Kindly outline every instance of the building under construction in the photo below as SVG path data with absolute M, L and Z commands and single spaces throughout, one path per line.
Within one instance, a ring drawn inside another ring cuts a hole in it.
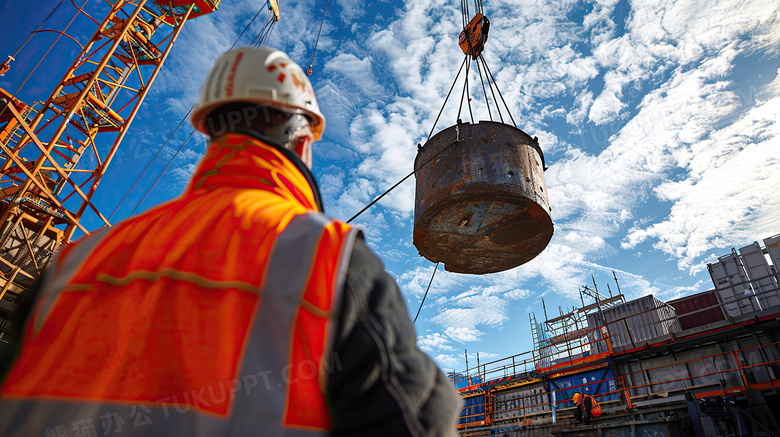
M 604 293 L 586 286 L 580 290 L 582 306 L 537 320 L 532 314 L 530 319 L 534 342 L 534 350 L 487 363 L 450 376 L 465 402 L 458 425 L 461 435 L 539 436 L 546 435 L 575 436 L 741 436 L 778 435 L 780 431 L 776 417 L 780 416 L 780 289 L 777 269 L 780 264 L 780 239 L 780 235 L 763 240 L 765 248 L 756 243 L 734 250 L 708 266 L 714 289 L 665 302 L 649 295 L 627 302 L 616 281 L 616 291 Z M 574 393 L 589 394 L 601 405 L 603 413 L 588 425 L 578 424 L 573 417 L 574 405 L 572 401 Z

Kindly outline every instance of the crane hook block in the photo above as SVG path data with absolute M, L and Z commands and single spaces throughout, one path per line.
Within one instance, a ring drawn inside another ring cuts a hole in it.
M 478 57 L 481 53 L 487 40 L 490 26 L 490 22 L 488 18 L 478 13 L 466 26 L 459 36 L 459 44 L 464 54 L 469 55 L 473 58 Z

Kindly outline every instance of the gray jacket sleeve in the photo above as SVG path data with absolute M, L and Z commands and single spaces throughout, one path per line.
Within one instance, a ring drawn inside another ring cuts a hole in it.
M 346 279 L 339 322 L 333 350 L 339 358 L 340 368 L 330 375 L 326 390 L 332 414 L 334 435 L 386 436 L 442 436 L 457 435 L 455 426 L 462 402 L 454 387 L 428 356 L 416 347 L 416 335 L 402 296 L 394 280 L 386 273 L 380 260 L 359 238 L 355 245 Z

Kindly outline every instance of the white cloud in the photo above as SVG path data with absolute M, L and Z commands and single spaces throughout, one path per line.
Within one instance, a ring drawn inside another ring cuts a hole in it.
M 780 96 L 749 109 L 734 123 L 714 132 L 706 139 L 691 145 L 692 157 L 687 162 L 688 178 L 678 181 L 667 181 L 654 189 L 660 199 L 673 202 L 670 213 L 664 220 L 646 227 L 633 229 L 622 244 L 626 248 L 631 248 L 648 239 L 656 240 L 653 247 L 677 258 L 680 269 L 694 271 L 703 268 L 698 261 L 714 246 L 743 245 L 762 235 L 777 233 L 777 225 L 780 221 L 780 201 L 775 194 L 780 182 L 780 153 L 777 142 L 780 137 Z
M 465 367 L 464 362 L 462 358 L 455 355 L 447 354 L 439 354 L 434 357 L 434 359 L 441 367 L 445 369 L 454 370 L 460 367 Z
M 445 329 L 445 334 L 451 338 L 462 343 L 473 342 L 479 340 L 485 333 L 478 330 L 464 327 L 449 327 Z
M 449 339 L 440 333 L 436 332 L 425 336 L 418 336 L 417 340 L 417 344 L 419 348 L 429 354 L 432 354 L 436 351 L 450 351 L 454 350 Z

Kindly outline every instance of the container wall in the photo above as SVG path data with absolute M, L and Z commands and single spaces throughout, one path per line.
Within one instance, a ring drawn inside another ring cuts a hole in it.
M 736 254 L 731 254 L 719 258 L 717 263 L 708 264 L 708 269 L 714 284 L 727 313 L 731 317 L 738 317 L 752 314 L 762 310 L 759 302 L 750 286 L 746 273 L 741 263 Z
M 776 308 L 780 308 L 780 294 L 776 280 L 770 269 L 759 243 L 755 242 L 752 244 L 739 249 L 742 260 L 744 266 L 760 305 L 762 309 Z
M 725 317 L 719 303 L 714 290 L 709 291 L 689 296 L 669 302 L 675 309 L 682 329 L 686 330 L 725 320 Z M 701 310 L 712 306 L 712 308 L 702 311 Z
M 549 396 L 545 391 L 543 383 L 539 382 L 509 389 L 497 391 L 494 397 L 495 401 L 494 418 L 496 422 L 512 420 L 519 418 L 532 418 L 536 416 L 540 413 L 550 412 L 549 400 Z
M 606 309 L 601 312 L 608 326 L 610 338 L 613 349 L 626 349 L 640 346 L 656 338 L 675 332 L 679 332 L 681 328 L 676 318 L 676 312 L 673 307 L 666 304 L 652 295 L 649 295 L 626 303 Z M 597 322 L 600 316 L 596 315 L 588 319 L 589 325 Z
M 774 267 L 775 273 L 780 273 L 780 263 L 780 235 L 777 235 L 763 240 L 770 259 Z

